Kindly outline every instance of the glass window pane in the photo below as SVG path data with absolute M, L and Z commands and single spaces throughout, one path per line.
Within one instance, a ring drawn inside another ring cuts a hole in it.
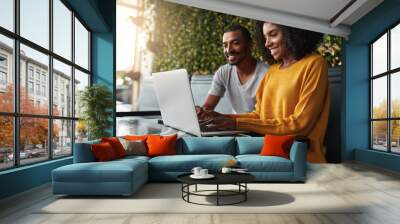
M 372 124 L 372 131 L 373 149 L 384 151 L 387 151 L 387 121 L 373 121 Z
M 1 0 L 0 3 L 0 26 L 7 29 L 11 31 L 14 31 L 14 24 L 13 20 L 14 14 L 14 8 L 13 3 L 14 5 L 14 0 Z
M 71 61 L 71 51 L 72 45 L 71 41 L 72 35 L 72 23 L 71 25 L 72 12 L 59 0 L 53 0 L 53 18 L 54 16 L 53 25 L 53 51 Z
M 162 125 L 159 125 L 158 121 L 161 119 L 161 116 L 155 115 L 156 116 L 136 117 L 117 117 L 116 120 L 116 136 L 133 135 L 156 134 L 162 133 L 167 131 L 168 128 Z
M 53 61 L 53 92 L 52 90 L 53 98 L 53 115 L 65 117 L 72 117 L 72 77 L 71 72 L 72 74 L 71 66 L 65 64 L 55 59 Z
M 395 120 L 391 121 L 391 151 L 393 152 L 400 153 L 400 120 Z
M 36 1 L 28 0 L 20 0 L 20 31 L 22 36 L 43 47 L 48 49 L 49 43 L 49 0 L 34 0 Z
M 73 154 L 72 153 L 72 121 L 70 120 L 54 120 L 53 123 L 53 156 L 54 158 L 64 156 Z
M 25 164 L 32 163 L 48 159 L 49 158 L 48 147 L 48 119 L 40 118 L 21 117 L 20 120 L 20 164 Z
M 373 89 L 372 97 L 373 111 L 372 118 L 387 118 L 387 77 L 386 76 L 376 79 L 374 79 L 372 85 Z
M 391 30 L 391 69 L 394 69 L 400 67 L 400 24 Z
M 138 98 L 140 82 L 140 72 L 143 72 L 141 68 L 139 73 L 138 66 L 142 62 L 138 60 L 144 56 L 140 55 L 140 51 L 145 52 L 138 44 L 140 40 L 145 42 L 146 38 L 140 38 L 141 31 L 139 27 L 134 23 L 132 18 L 137 17 L 140 11 L 140 7 L 138 1 L 131 1 L 129 2 L 117 2 L 117 20 L 116 27 L 117 30 L 116 35 L 117 40 L 116 43 L 116 53 L 117 61 L 116 59 L 117 76 L 116 80 L 117 96 L 117 112 L 134 111 L 138 111 L 139 107 Z M 142 107 L 141 110 L 150 110 L 152 109 Z M 132 71 L 133 68 L 137 71 L 135 75 Z M 151 95 L 150 98 L 154 95 Z
M 20 73 L 20 107 L 21 113 L 30 114 L 34 114 L 47 115 L 48 113 L 49 100 L 48 87 L 48 64 L 49 58 L 48 56 L 22 44 L 21 45 Z
M 380 74 L 387 71 L 387 34 L 385 34 L 375 42 L 372 46 L 373 50 L 372 61 L 373 72 L 373 76 Z
M 13 122 L 13 118 L 10 116 L 0 116 L 0 166 L 0 170 L 3 169 L 7 168 L 12 167 L 14 163 L 13 144 L 13 128 L 14 130 Z
M 86 29 L 76 17 L 75 20 L 75 63 L 86 69 L 89 69 L 89 33 Z
M 396 118 L 400 118 L 400 76 L 400 72 L 398 72 L 396 73 L 391 75 L 391 116 Z
M 81 112 L 80 113 L 81 109 L 79 106 L 79 101 L 80 103 L 79 97 L 80 99 L 80 92 L 84 90 L 85 88 L 85 87 L 89 86 L 89 75 L 80 71 L 80 70 L 75 69 L 75 117 L 79 117 Z
M 77 120 L 79 121 L 75 121 L 75 142 L 83 142 L 88 140 L 88 131 L 86 123 L 84 120 Z
M 14 112 L 14 87 L 13 58 L 13 40 L 2 35 L 0 35 L 0 112 Z

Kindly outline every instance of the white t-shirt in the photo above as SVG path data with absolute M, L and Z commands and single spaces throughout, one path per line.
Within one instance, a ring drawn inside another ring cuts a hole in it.
M 237 114 L 250 112 L 254 110 L 256 101 L 256 91 L 258 87 L 259 83 L 263 78 L 265 74 L 268 67 L 266 63 L 258 61 L 256 67 L 254 75 L 242 85 L 237 74 L 236 66 L 227 64 L 224 65 L 219 68 L 214 75 L 210 90 L 209 90 L 208 94 L 223 97 L 226 91 L 227 93 L 233 108 L 233 113 L 237 113 Z

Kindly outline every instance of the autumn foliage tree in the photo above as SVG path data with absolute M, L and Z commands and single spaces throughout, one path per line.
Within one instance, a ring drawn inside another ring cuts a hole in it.
M 20 117 L 20 148 L 24 149 L 26 145 L 33 145 L 40 144 L 44 145 L 47 143 L 48 135 L 48 119 L 46 118 Z M 33 101 L 29 100 L 29 96 L 24 87 L 20 87 L 20 110 L 22 114 L 47 115 L 48 113 L 48 109 L 47 104 L 34 105 Z M 5 148 L 13 148 L 13 116 L 0 116 L 0 147 Z M 14 99 L 13 93 L 14 91 L 13 85 L 8 85 L 5 93 L 0 93 L 0 111 L 13 113 Z M 53 131 L 53 138 L 57 138 L 59 134 L 59 128 L 54 124 Z M 58 113 L 57 109 L 55 113 Z
M 0 147 L 3 148 L 12 148 L 13 144 L 13 120 L 11 116 L 0 116 Z M 0 111 L 3 112 L 13 112 L 14 103 L 13 90 L 13 86 L 9 85 L 6 89 L 6 92 L 2 93 L 0 93 Z
M 373 127 L 373 131 L 374 139 L 386 139 L 387 133 L 387 122 L 385 121 L 375 121 Z M 378 106 L 373 107 L 373 118 L 386 118 L 388 117 L 387 106 L 387 102 L 388 101 L 384 100 L 380 102 Z M 400 135 L 400 122 L 398 121 L 392 121 L 391 125 L 392 133 L 392 142 L 396 142 L 399 141 Z M 398 99 L 393 99 L 391 103 L 391 117 L 395 118 L 399 118 L 400 116 L 400 100 Z

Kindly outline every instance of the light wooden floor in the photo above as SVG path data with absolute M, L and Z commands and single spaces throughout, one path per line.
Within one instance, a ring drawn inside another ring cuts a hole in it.
M 74 223 L 95 224 L 99 223 L 110 224 L 159 224 L 187 224 L 218 224 L 222 223 L 235 224 L 241 223 L 250 224 L 266 223 L 270 224 L 279 223 L 300 223 L 304 224 L 323 223 L 359 223 L 400 224 L 400 174 L 356 163 L 347 163 L 345 164 L 334 164 L 314 165 L 310 166 L 308 174 L 308 183 L 316 183 L 335 193 L 346 201 L 362 202 L 367 205 L 363 208 L 361 213 L 353 214 L 149 214 L 37 214 L 32 212 L 39 207 L 54 200 L 49 185 L 43 186 L 0 202 L 0 223 L 25 223 L 29 224 Z

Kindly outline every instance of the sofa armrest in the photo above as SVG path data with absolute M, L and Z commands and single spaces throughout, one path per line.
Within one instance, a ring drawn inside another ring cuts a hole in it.
M 293 177 L 295 181 L 305 181 L 306 177 L 307 161 L 307 143 L 303 141 L 298 141 L 297 138 L 292 145 L 290 152 L 290 159 L 293 163 L 293 173 L 294 173 Z
M 73 163 L 78 163 L 95 162 L 96 160 L 91 150 L 91 145 L 100 143 L 100 141 L 98 140 L 93 140 L 95 141 L 91 141 L 80 143 L 76 143 L 74 144 Z

